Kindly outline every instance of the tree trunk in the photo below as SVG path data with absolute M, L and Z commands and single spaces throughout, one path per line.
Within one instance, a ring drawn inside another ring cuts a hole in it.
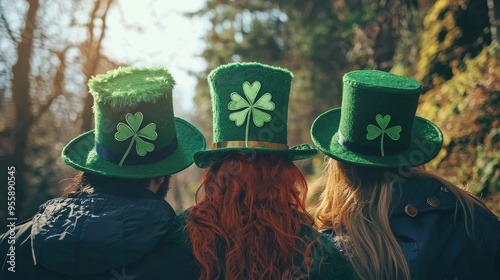
M 498 29 L 500 25 L 500 1 L 498 0 L 487 0 L 489 18 L 492 41 L 500 42 L 500 33 Z
M 89 39 L 85 47 L 87 48 L 86 61 L 84 68 L 84 73 L 87 81 L 95 74 L 101 54 L 100 55 L 101 44 L 106 32 L 106 19 L 107 13 L 113 1 L 114 0 L 107 0 L 106 7 L 104 11 L 100 17 L 96 15 L 103 0 L 95 1 L 95 5 L 88 26 Z M 92 124 L 93 116 L 92 111 L 93 101 L 93 97 L 89 92 L 84 101 L 84 107 L 82 113 L 82 131 L 87 131 L 92 129 Z M 95 41 L 94 37 L 94 22 L 99 19 L 102 21 L 99 38 Z
M 34 31 L 36 28 L 36 16 L 39 5 L 39 0 L 29 0 L 30 7 L 27 14 L 25 27 L 22 33 L 21 40 L 17 48 L 18 60 L 12 69 L 13 77 L 13 84 L 12 88 L 13 96 L 13 100 L 15 108 L 14 146 L 14 153 L 19 157 L 23 157 L 26 144 L 28 132 L 27 129 L 31 120 L 32 116 L 30 92 L 30 63 L 33 46 Z
M 23 214 L 20 211 L 26 195 L 26 183 L 25 172 L 26 167 L 25 160 L 26 148 L 30 126 L 33 121 L 33 116 L 30 92 L 30 61 L 33 48 L 34 32 L 37 27 L 36 17 L 39 6 L 39 0 L 28 0 L 29 5 L 24 28 L 21 34 L 21 40 L 17 48 L 17 52 L 18 56 L 17 61 L 12 68 L 13 77 L 12 84 L 12 98 L 15 110 L 13 128 L 12 126 L 13 136 L 11 139 L 13 144 L 11 153 L 7 158 L 6 162 L 2 163 L 1 176 L 5 178 L 2 182 L 6 182 L 7 178 L 7 167 L 14 166 L 16 170 L 15 181 L 16 213 L 14 211 L 16 218 Z M 3 184 L 7 187 L 7 182 Z

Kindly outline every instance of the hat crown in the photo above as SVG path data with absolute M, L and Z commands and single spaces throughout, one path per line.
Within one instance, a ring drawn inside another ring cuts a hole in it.
M 354 152 L 383 156 L 400 152 L 408 148 L 410 144 L 413 121 L 414 120 L 420 94 L 422 90 L 421 84 L 410 78 L 376 70 L 360 70 L 347 73 L 343 78 L 343 96 L 339 129 L 339 143 Z
M 220 144 L 235 143 L 239 146 L 248 147 L 254 144 L 266 146 L 281 145 L 287 149 L 287 128 L 288 106 L 291 83 L 293 76 L 291 72 L 284 69 L 256 63 L 234 63 L 218 67 L 209 74 L 208 79 L 212 100 L 213 116 L 213 141 L 214 145 Z
M 213 162 L 221 161 L 227 155 L 233 152 L 256 153 L 269 153 L 281 155 L 290 160 L 297 160 L 309 158 L 317 154 L 317 150 L 308 144 L 304 144 L 288 148 L 287 139 L 288 106 L 291 84 L 293 76 L 289 70 L 253 62 L 252 63 L 234 63 L 220 66 L 212 71 L 207 77 L 212 101 L 213 123 L 213 138 L 212 149 L 198 152 L 194 156 L 194 160 L 199 167 L 207 167 Z
M 317 117 L 311 128 L 311 138 L 320 151 L 337 160 L 358 165 L 388 168 L 389 167 L 418 166 L 427 162 L 436 156 L 442 146 L 443 140 L 442 134 L 439 128 L 431 122 L 415 115 L 420 93 L 422 89 L 420 83 L 410 78 L 375 70 L 359 70 L 346 73 L 343 78 L 343 97 L 341 107 L 329 110 Z
M 120 68 L 109 72 L 104 75 L 99 75 L 89 80 L 89 89 L 94 98 L 95 131 L 96 153 L 105 160 L 123 165 L 136 165 L 152 163 L 165 158 L 176 149 L 176 133 L 171 93 L 174 85 L 174 80 L 165 68 Z

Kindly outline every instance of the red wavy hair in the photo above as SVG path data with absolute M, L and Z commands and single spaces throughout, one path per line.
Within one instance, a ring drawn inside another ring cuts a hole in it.
M 222 278 L 229 279 L 276 279 L 291 278 L 294 265 L 306 265 L 306 271 L 310 266 L 307 259 L 312 243 L 302 239 L 299 235 L 301 225 L 313 226 L 313 220 L 306 212 L 305 204 L 307 184 L 300 170 L 289 160 L 281 156 L 270 154 L 252 154 L 232 153 L 221 161 L 212 164 L 205 174 L 197 195 L 203 190 L 202 198 L 188 212 L 186 229 L 191 242 L 195 257 L 201 268 L 200 280 L 209 280 Z M 297 264 L 297 256 L 305 262 Z

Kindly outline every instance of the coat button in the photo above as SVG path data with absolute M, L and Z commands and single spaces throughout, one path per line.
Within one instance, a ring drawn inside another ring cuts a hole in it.
M 416 206 L 412 204 L 409 204 L 405 206 L 405 212 L 408 216 L 413 217 L 417 216 L 418 212 L 418 210 Z
M 437 198 L 433 196 L 431 196 L 426 199 L 428 200 L 426 200 L 429 205 L 433 207 L 439 207 L 440 205 L 440 200 Z

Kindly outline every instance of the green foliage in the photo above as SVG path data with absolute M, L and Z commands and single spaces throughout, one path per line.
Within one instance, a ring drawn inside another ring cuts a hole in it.
M 340 105 L 341 95 L 341 78 L 344 73 L 353 69 L 382 67 L 388 69 L 392 66 L 392 59 L 399 32 L 402 27 L 401 20 L 406 15 L 404 7 L 397 1 L 387 1 L 383 4 L 376 0 L 334 1 L 321 0 L 317 1 L 271 1 L 261 0 L 249 1 L 245 0 L 233 1 L 213 0 L 207 2 L 206 7 L 192 16 L 209 16 L 212 26 L 206 37 L 208 47 L 202 54 L 208 64 L 205 75 L 219 65 L 235 61 L 256 61 L 286 68 L 294 73 L 289 111 L 289 135 L 291 145 L 310 141 L 309 129 L 315 117 L 326 110 Z M 197 115 L 206 119 L 211 118 L 208 88 L 203 85 L 207 82 L 202 74 L 195 100 L 198 107 Z M 204 131 L 209 131 L 205 126 Z
M 421 43 L 420 60 L 418 64 L 418 77 L 427 88 L 433 88 L 423 96 L 419 110 L 421 114 L 435 122 L 442 128 L 445 136 L 445 145 L 438 157 L 429 164 L 437 171 L 457 183 L 467 186 L 474 192 L 483 196 L 495 197 L 500 189 L 500 153 L 500 139 L 498 128 L 500 124 L 500 48 L 496 42 L 491 44 L 487 0 L 467 1 L 461 3 L 451 0 L 439 0 L 431 9 L 424 21 L 424 29 Z M 498 205 L 494 210 L 499 213 Z
M 427 10 L 410 10 L 408 19 L 406 23 L 408 27 L 400 30 L 401 36 L 397 43 L 393 60 L 393 66 L 390 71 L 392 73 L 410 77 L 414 77 L 418 71 L 418 65 L 420 57 L 419 55 L 420 49 L 420 43 L 422 38 L 423 28 L 423 20 L 426 14 Z
M 452 78 L 426 93 L 421 100 L 422 104 L 419 109 L 420 114 L 438 124 L 444 132 L 445 138 L 444 150 L 430 163 L 439 173 L 455 180 L 455 182 L 469 186 L 474 192 L 484 195 L 496 190 L 500 190 L 499 184 L 500 172 L 500 128 L 500 46 L 495 43 L 485 48 L 476 58 L 464 60 L 465 71 L 460 71 L 457 67 L 451 68 L 454 74 Z
M 418 64 L 419 73 L 418 78 L 428 88 L 441 83 L 452 78 L 454 74 L 452 67 L 464 68 L 463 59 L 469 57 L 475 57 L 483 48 L 491 43 L 491 34 L 489 31 L 489 22 L 487 0 L 468 0 L 464 1 L 448 0 L 438 0 L 430 10 L 424 21 L 425 30 L 422 37 L 420 54 L 421 58 Z

